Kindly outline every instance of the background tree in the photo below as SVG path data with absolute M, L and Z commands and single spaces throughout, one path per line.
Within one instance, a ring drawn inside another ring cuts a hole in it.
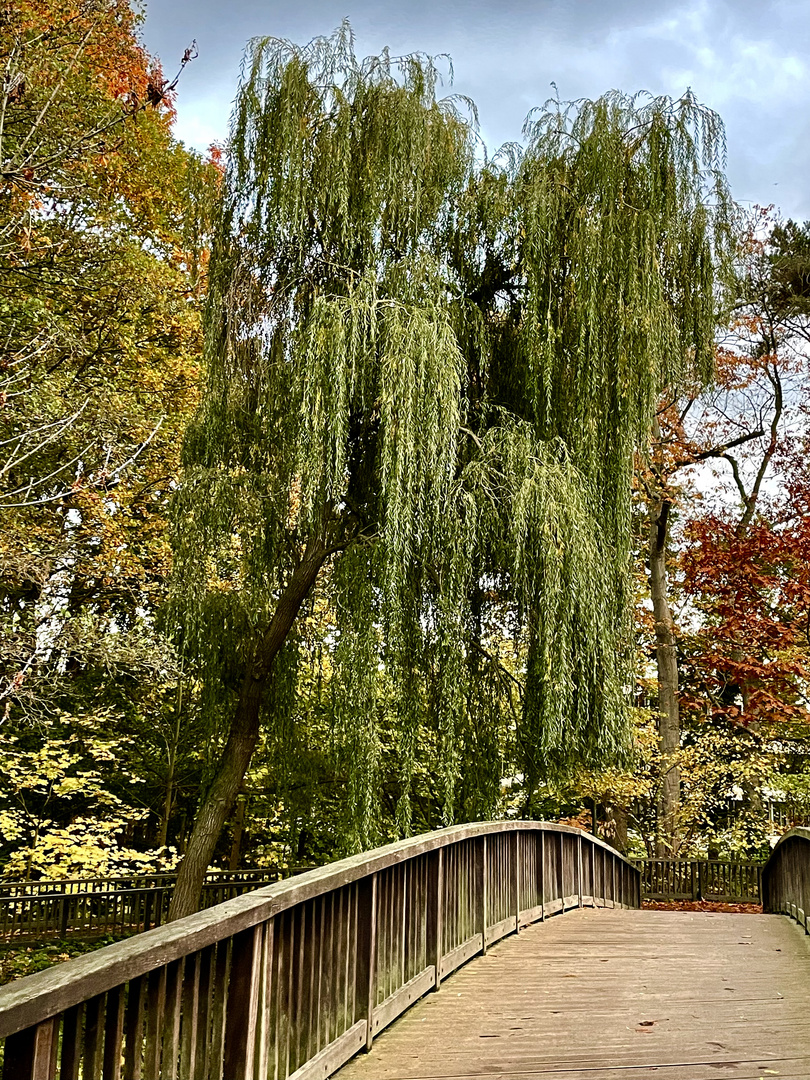
M 300 686 L 300 619 L 320 583 L 327 592 L 335 626 L 328 646 L 334 719 L 352 753 L 347 796 L 354 817 L 349 845 L 374 840 L 379 759 L 379 672 L 385 670 L 401 781 L 397 812 L 401 830 L 409 828 L 417 732 L 432 729 L 439 754 L 444 822 L 455 819 L 459 779 L 471 758 L 474 791 L 498 791 L 497 754 L 484 754 L 505 672 L 486 644 L 496 611 L 519 644 L 528 676 L 516 736 L 528 779 L 527 813 L 537 777 L 571 765 L 616 758 L 626 745 L 624 632 L 632 452 L 646 433 L 660 388 L 687 371 L 704 378 L 712 366 L 714 261 L 723 244 L 727 199 L 718 164 L 723 149 L 718 119 L 691 99 L 629 99 L 614 93 L 595 102 L 549 103 L 527 123 L 528 146 L 506 165 L 479 161 L 474 131 L 452 100 L 436 101 L 437 69 L 427 57 L 355 59 L 347 26 L 302 49 L 271 38 L 252 43 L 233 118 L 222 208 L 211 261 L 205 344 L 208 379 L 202 405 L 185 438 L 185 481 L 177 499 L 173 615 L 183 654 L 204 683 L 204 698 L 227 718 L 219 766 L 198 812 L 173 900 L 173 918 L 194 909 L 203 875 L 260 737 L 263 716 L 281 732 Z
M 127 3 L 14 0 L 0 13 L 0 259 L 0 512 L 4 516 L 0 548 L 0 766 L 10 779 L 48 750 L 70 756 L 74 775 L 89 758 L 86 724 L 94 717 L 125 759 L 117 772 L 108 755 L 102 786 L 132 822 L 147 816 L 137 838 L 142 847 L 155 847 L 166 772 L 153 748 L 160 729 L 174 730 L 180 666 L 152 623 L 170 569 L 165 510 L 177 474 L 179 436 L 197 399 L 200 300 L 203 292 L 207 217 L 219 174 L 214 166 L 186 150 L 172 137 L 172 89 L 138 40 L 139 19 Z M 41 823 L 19 837 L 29 847 L 46 817 L 62 836 L 88 808 L 75 787 L 70 798 L 51 798 L 41 776 L 8 783 L 7 791 L 28 790 L 27 821 Z M 100 843 L 110 846 L 98 810 Z M 86 827 L 81 858 L 90 862 Z M 12 797 L 8 813 L 24 813 Z M 190 712 L 184 722 L 193 730 L 197 718 Z
M 682 389 L 663 402 L 656 421 L 652 456 L 639 476 L 645 502 L 649 534 L 648 557 L 658 680 L 655 694 L 660 712 L 661 769 L 657 848 L 659 856 L 676 852 L 681 841 L 694 834 L 695 782 L 690 782 L 689 806 L 681 814 L 679 769 L 683 756 L 710 736 L 694 727 L 705 717 L 714 717 L 714 738 L 728 739 L 730 722 L 738 727 L 741 761 L 746 759 L 745 747 L 761 759 L 762 741 L 754 735 L 759 713 L 799 720 L 802 670 L 788 626 L 796 623 L 793 597 L 803 596 L 801 561 L 802 515 L 788 493 L 801 487 L 796 440 L 802 437 L 807 383 L 803 298 L 791 295 L 789 281 L 801 280 L 802 229 L 773 223 L 766 211 L 756 211 L 746 224 L 739 243 L 736 306 L 729 319 L 712 386 L 703 392 Z M 672 604 L 684 609 L 685 628 L 677 629 Z M 674 540 L 669 525 L 679 518 L 680 526 Z M 688 710 L 685 729 L 679 715 L 681 704 Z M 679 668 L 686 687 L 679 694 Z M 787 243 L 796 243 L 798 253 L 790 254 Z

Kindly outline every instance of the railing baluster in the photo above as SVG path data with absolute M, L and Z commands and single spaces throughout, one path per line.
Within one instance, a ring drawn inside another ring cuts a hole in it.
M 202 954 L 197 953 L 187 959 L 182 982 L 181 1014 L 182 1019 L 179 1055 L 179 1071 L 181 1080 L 195 1080 L 195 1075 L 199 1014 L 199 1000 Z
M 261 1080 L 268 1080 L 272 1031 L 272 990 L 275 920 L 271 918 L 262 928 L 260 982 L 257 1033 L 255 1052 L 256 1058 L 255 1076 Z
M 109 991 L 107 995 L 104 1029 L 103 1070 L 103 1080 L 120 1080 L 122 1064 L 122 1051 L 124 1024 L 124 986 L 118 986 Z M 173 1075 L 170 1080 L 175 1080 Z
M 428 855 L 428 871 L 426 925 L 426 953 L 427 965 L 434 965 L 434 989 L 438 990 L 441 982 L 441 964 L 444 952 L 443 942 L 444 936 L 444 865 L 445 851 L 440 848 Z
M 103 1048 L 105 995 L 98 995 L 87 1003 L 85 1015 L 84 1042 L 82 1068 L 82 1080 L 100 1080 L 103 1061 Z M 157 1069 L 153 1073 L 157 1077 Z
M 546 831 L 541 829 L 539 838 L 540 852 L 539 862 L 540 870 L 540 879 L 539 884 L 541 912 L 541 920 L 544 921 L 546 917 L 546 901 L 547 897 L 546 888 L 547 877 L 546 868 Z
M 306 980 L 306 946 L 307 904 L 301 904 L 297 909 L 297 947 L 294 962 L 294 977 L 295 993 L 292 1006 L 291 1039 L 291 1056 L 290 1071 L 294 1072 L 302 1062 L 302 1043 L 306 1037 L 305 1026 L 306 1011 L 305 1004 Z M 350 917 L 349 904 L 351 898 L 347 896 L 347 909 L 346 916 L 347 924 Z
M 558 835 L 559 839 L 559 850 L 557 854 L 557 869 L 558 893 L 561 904 L 561 913 L 565 913 L 565 874 L 564 845 L 564 835 L 561 831 Z
M 373 1017 L 376 995 L 378 916 L 378 873 L 374 873 L 367 882 L 363 882 L 360 891 L 360 897 L 358 927 L 362 936 L 358 942 L 357 985 L 358 1017 L 366 1020 L 366 1034 L 365 1049 L 370 1051 L 373 1040 Z
M 215 972 L 212 987 L 212 1005 L 211 1009 L 212 1029 L 210 1039 L 208 1080 L 223 1080 L 223 1073 L 222 1065 L 224 1045 L 230 945 L 230 939 L 219 942 L 216 948 L 216 957 Z M 148 1075 L 143 1080 L 152 1080 Z M 224 1080 L 231 1080 L 231 1077 L 224 1077 Z
M 487 837 L 483 835 L 475 845 L 475 868 L 474 887 L 476 900 L 475 933 L 481 933 L 482 944 L 481 951 L 485 955 L 487 951 L 487 938 L 488 878 Z
M 324 899 L 326 934 L 323 963 L 325 977 L 321 1001 L 321 1011 L 322 1017 L 319 1021 L 320 1028 L 323 1032 L 322 1045 L 328 1045 L 332 1040 L 332 1032 L 334 1025 L 334 989 L 335 983 L 334 962 L 335 895 L 333 891 Z
M 223 1059 L 223 1076 L 230 1080 L 248 1080 L 252 1076 L 259 997 L 262 937 L 263 926 L 259 925 L 238 934 L 234 938 L 227 999 Z
M 515 924 L 515 932 L 519 932 L 520 928 L 521 899 L 520 895 L 521 883 L 521 865 L 519 841 L 520 833 L 516 831 L 511 834 L 509 848 L 512 864 L 512 873 L 511 877 L 513 893 L 513 909 Z
M 55 1053 L 57 1033 L 54 1020 L 50 1019 L 14 1035 L 8 1037 L 5 1044 L 5 1054 L 3 1074 L 3 1080 L 52 1080 L 55 1075 Z
M 211 1006 L 216 969 L 216 945 L 211 945 L 201 952 L 199 991 L 197 997 L 196 1035 L 194 1055 L 194 1067 L 193 1080 L 206 1080 L 208 1073 L 208 1063 L 211 1027 Z
M 81 1054 L 81 1036 L 84 1005 L 77 1005 L 65 1011 L 62 1023 L 61 1058 L 59 1074 L 61 1080 L 78 1080 Z

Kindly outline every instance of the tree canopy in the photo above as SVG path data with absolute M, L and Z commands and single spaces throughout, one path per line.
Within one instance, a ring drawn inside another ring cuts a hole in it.
M 68 873 L 77 867 L 127 867 L 136 836 L 145 865 L 155 865 L 159 843 L 144 842 L 149 803 L 160 803 L 173 752 L 161 739 L 175 730 L 178 664 L 152 625 L 170 567 L 165 509 L 178 469 L 180 433 L 197 400 L 206 215 L 220 173 L 174 138 L 171 85 L 138 40 L 139 17 L 126 0 L 11 0 L 0 12 L 0 445 L 0 860 L 15 873 Z
M 459 780 L 485 793 L 501 782 L 491 740 L 512 684 L 492 640 L 510 637 L 526 668 L 525 692 L 517 704 L 516 740 L 529 794 L 539 777 L 620 757 L 627 745 L 627 595 L 633 450 L 646 441 L 656 401 L 665 385 L 706 380 L 712 365 L 716 268 L 724 259 L 730 216 L 721 121 L 688 93 L 678 100 L 611 93 L 595 101 L 548 102 L 526 120 L 526 144 L 487 157 L 466 102 L 439 97 L 440 61 L 421 55 L 357 59 L 347 24 L 304 48 L 269 37 L 251 43 L 234 111 L 222 200 L 211 257 L 204 349 L 207 378 L 200 409 L 185 435 L 183 484 L 174 509 L 175 574 L 169 618 L 183 653 L 205 685 L 208 704 L 226 718 L 222 759 L 198 815 L 175 896 L 174 916 L 187 912 L 256 745 L 263 716 L 282 729 L 300 677 L 300 613 L 319 589 L 328 599 L 331 623 L 323 651 L 335 724 L 347 749 L 352 813 L 350 844 L 367 845 L 375 835 L 380 692 L 393 712 L 400 773 L 398 821 L 406 831 L 418 731 L 430 731 L 440 755 L 444 822 L 455 820 Z

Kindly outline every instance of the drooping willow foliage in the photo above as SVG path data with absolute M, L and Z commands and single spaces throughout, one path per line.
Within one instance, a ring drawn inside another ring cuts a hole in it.
M 348 751 L 352 842 L 363 845 L 375 837 L 378 727 L 383 712 L 395 731 L 401 777 L 399 827 L 410 827 L 409 782 L 426 730 L 436 751 L 444 818 L 491 812 L 500 777 L 499 739 L 513 739 L 529 790 L 546 773 L 617 758 L 625 747 L 625 619 L 631 461 L 634 448 L 645 441 L 656 396 L 666 384 L 705 378 L 711 369 L 715 268 L 723 256 L 728 212 L 720 121 L 692 99 L 630 99 L 614 92 L 594 102 L 549 103 L 526 121 L 526 146 L 488 161 L 459 101 L 439 98 L 440 68 L 427 56 L 356 58 L 348 26 L 303 48 L 270 37 L 251 43 L 233 117 L 220 223 L 211 261 L 206 330 L 207 387 L 185 445 L 186 477 L 177 501 L 175 614 L 183 643 L 224 710 L 260 653 L 262 637 L 307 544 L 317 536 L 330 553 L 317 586 L 329 604 L 329 691 L 335 728 Z M 294 629 L 268 676 L 264 721 L 284 729 L 278 710 L 294 697 L 299 653 Z M 507 671 L 492 643 L 499 636 L 515 641 L 518 661 Z M 513 723 L 505 698 L 522 683 Z

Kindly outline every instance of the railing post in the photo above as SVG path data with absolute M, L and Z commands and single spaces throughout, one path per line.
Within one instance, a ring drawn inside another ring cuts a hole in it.
M 259 995 L 263 923 L 237 934 L 234 938 L 226 1010 L 223 1067 L 223 1076 L 231 1080 L 252 1080 Z
M 428 865 L 428 888 L 426 918 L 427 964 L 434 966 L 434 989 L 438 991 L 441 981 L 441 965 L 443 950 L 444 853 L 442 847 L 430 853 Z
M 545 844 L 546 830 L 541 828 L 539 837 L 540 845 L 540 883 L 539 887 L 541 906 L 541 921 L 545 921 L 546 916 L 545 909 Z
M 84 1011 L 84 1004 L 79 1004 L 65 1011 L 62 1020 L 60 1080 L 78 1080 L 82 1047 L 82 1019 Z M 134 1041 L 127 1033 L 127 1053 L 131 1061 L 134 1052 L 130 1050 L 130 1042 Z M 138 1062 L 140 1063 L 141 1041 L 137 1041 Z M 133 1068 L 126 1074 L 127 1062 L 125 1060 L 125 1075 L 135 1075 Z M 129 989 L 132 996 L 132 982 Z M 142 980 L 134 980 L 138 983 Z
M 589 841 L 590 869 L 590 888 L 592 905 L 595 909 L 597 907 L 596 888 L 596 863 L 595 852 L 596 846 L 594 842 Z
M 62 894 L 60 901 L 59 924 L 59 930 L 60 938 L 64 940 L 67 936 L 68 920 L 68 896 L 64 883 L 61 888 Z
M 514 895 L 515 931 L 519 933 L 520 927 L 520 897 L 521 879 L 519 831 L 515 830 L 512 834 L 511 854 L 513 862 L 512 873 L 512 879 Z
M 7 1037 L 5 1042 L 3 1076 L 3 1080 L 53 1080 L 56 1074 L 56 1063 L 57 1041 L 55 1034 L 55 1020 L 51 1019 Z
M 564 867 L 564 833 L 559 831 L 559 846 L 557 866 L 557 876 L 558 888 L 561 904 L 560 914 L 564 914 L 565 910 L 565 890 Z
M 582 881 L 583 877 L 582 834 L 577 836 L 577 867 L 578 889 L 578 904 L 579 908 L 583 908 L 583 886 Z
M 365 1018 L 367 1024 L 365 1049 L 370 1051 L 373 1040 L 373 1017 L 376 995 L 378 885 L 378 874 L 374 872 L 362 882 L 360 888 L 358 918 L 358 959 L 357 963 L 358 1015 L 359 1020 Z
M 487 908 L 488 904 L 487 887 L 487 837 L 484 835 L 477 840 L 475 848 L 475 877 L 477 910 L 476 915 L 476 925 L 482 936 L 482 956 L 487 953 Z

